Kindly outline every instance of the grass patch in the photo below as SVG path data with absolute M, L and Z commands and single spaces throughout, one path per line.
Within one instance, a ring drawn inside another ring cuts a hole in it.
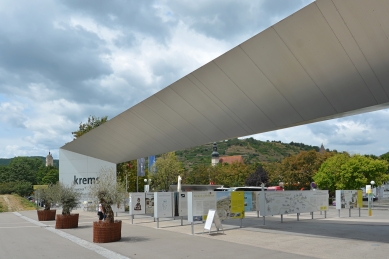
M 17 200 L 18 198 L 18 200 L 24 209 L 25 210 L 34 210 L 36 209 L 35 204 L 36 203 L 31 202 L 25 198 L 22 197 L 16 194 L 13 194 L 13 195 Z
M 7 212 L 8 211 L 7 208 L 2 202 L 1 197 L 0 199 L 0 213 L 3 212 Z

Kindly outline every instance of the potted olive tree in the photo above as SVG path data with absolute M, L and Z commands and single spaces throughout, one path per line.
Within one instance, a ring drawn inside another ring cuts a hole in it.
M 55 186 L 56 190 L 56 194 L 55 199 L 59 206 L 62 206 L 62 214 L 57 214 L 56 219 L 56 224 L 55 228 L 60 229 L 77 228 L 78 224 L 79 214 L 77 213 L 71 214 L 72 210 L 78 206 L 80 202 L 81 192 L 75 189 L 75 185 L 66 185 L 62 183 L 58 182 Z
M 41 221 L 48 221 L 55 220 L 56 211 L 55 209 L 51 209 L 51 204 L 54 202 L 55 198 L 56 189 L 54 185 L 51 184 L 46 187 L 48 188 L 41 188 L 36 190 L 36 196 L 41 204 L 44 204 L 44 209 L 40 211 L 37 203 L 37 210 L 38 220 Z
M 112 205 L 122 202 L 125 198 L 125 188 L 122 184 L 117 182 L 116 176 L 116 172 L 111 168 L 106 168 L 104 167 L 100 170 L 98 179 L 95 183 L 89 187 L 89 193 L 90 197 L 95 199 L 98 203 L 102 205 L 104 212 L 106 215 L 106 219 L 93 222 L 93 242 L 98 243 L 104 243 L 118 241 L 121 239 L 121 230 L 122 222 L 119 220 L 114 220 L 114 214 L 112 209 Z

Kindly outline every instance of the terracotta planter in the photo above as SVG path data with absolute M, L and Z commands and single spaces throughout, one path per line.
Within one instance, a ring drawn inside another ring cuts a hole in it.
M 56 210 L 37 210 L 38 220 L 41 221 L 51 221 L 55 220 L 56 212 Z
M 110 223 L 103 221 L 97 221 L 93 222 L 93 242 L 96 243 L 105 243 L 119 241 L 121 238 L 121 231 L 122 221 L 117 221 L 116 219 L 114 223 Z
M 58 229 L 65 229 L 74 228 L 78 228 L 78 226 L 79 214 L 73 214 L 65 215 L 60 214 L 56 215 L 56 224 L 55 228 Z

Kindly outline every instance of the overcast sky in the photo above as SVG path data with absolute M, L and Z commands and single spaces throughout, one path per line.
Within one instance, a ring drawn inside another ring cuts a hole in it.
M 80 123 L 86 121 L 89 115 L 114 117 L 129 108 L 239 44 L 312 2 L 308 0 L 199 0 L 195 1 L 179 0 L 142 1 L 106 0 L 56 0 L 1 0 L 0 5 L 0 158 L 11 158 L 17 156 L 46 156 L 49 151 L 58 159 L 58 149 L 73 138 L 71 132 L 77 130 Z M 254 136 L 261 140 L 279 140 L 286 143 L 293 141 L 319 146 L 323 143 L 326 148 L 353 153 L 380 155 L 389 151 L 388 125 L 389 109 L 376 112 L 322 122 Z

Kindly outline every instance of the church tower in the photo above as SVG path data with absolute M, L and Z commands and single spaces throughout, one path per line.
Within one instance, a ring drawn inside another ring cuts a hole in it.
M 217 151 L 216 141 L 215 143 L 214 141 L 213 145 L 212 160 L 211 159 L 212 166 L 216 166 L 219 162 L 219 153 Z
M 319 152 L 320 153 L 322 154 L 326 152 L 326 151 L 323 144 L 322 144 L 320 149 Z
M 46 157 L 46 167 L 51 166 L 53 166 L 53 158 L 50 152 L 49 153 Z

